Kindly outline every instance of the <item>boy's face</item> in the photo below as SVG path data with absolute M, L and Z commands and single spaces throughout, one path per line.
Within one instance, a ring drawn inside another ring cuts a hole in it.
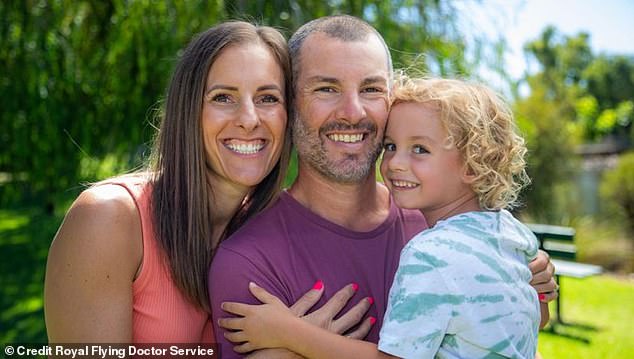
M 393 106 L 389 115 L 384 144 L 383 160 L 380 167 L 382 175 L 397 205 L 403 208 L 420 209 L 427 218 L 445 218 L 456 206 L 460 206 L 466 198 L 473 197 L 474 193 L 469 186 L 469 176 L 466 176 L 460 153 L 453 145 L 449 145 L 446 132 L 442 125 L 438 112 L 431 103 L 403 102 Z

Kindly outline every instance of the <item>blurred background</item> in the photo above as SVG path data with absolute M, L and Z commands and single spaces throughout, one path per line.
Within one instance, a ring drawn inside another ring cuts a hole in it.
M 396 67 L 435 75 L 476 79 L 500 90 L 510 102 L 529 148 L 529 173 L 534 183 L 523 193 L 524 207 L 517 213 L 524 221 L 573 227 L 576 231 L 577 261 L 602 265 L 605 274 L 583 279 L 566 278 L 565 310 L 567 319 L 585 323 L 581 326 L 540 334 L 540 350 L 545 358 L 626 358 L 634 352 L 634 326 L 630 325 L 634 312 L 634 112 L 634 3 L 627 0 L 532 1 L 352 0 L 153 1 L 149 0 L 4 0 L 0 2 L 0 248 L 0 343 L 46 343 L 42 295 L 46 258 L 50 243 L 69 205 L 87 183 L 144 167 L 167 85 L 179 52 L 194 35 L 226 19 L 242 19 L 278 27 L 288 36 L 304 22 L 320 16 L 343 13 L 364 18 L 381 32 L 391 49 Z M 287 182 L 291 181 L 296 171 L 292 167 Z

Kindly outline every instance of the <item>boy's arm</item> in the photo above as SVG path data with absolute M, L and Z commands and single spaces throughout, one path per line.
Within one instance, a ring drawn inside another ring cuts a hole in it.
M 352 357 L 375 358 L 394 358 L 394 357 L 378 351 L 376 344 L 341 336 L 325 330 L 297 317 L 278 299 L 253 283 L 249 283 L 249 291 L 264 304 L 257 306 L 238 303 L 223 303 L 222 308 L 226 311 L 242 316 L 244 318 L 220 319 L 220 325 L 228 329 L 239 330 L 234 332 L 226 332 L 225 337 L 231 341 L 244 344 L 238 345 L 234 350 L 244 353 L 263 348 L 286 348 L 304 356 L 312 358 Z M 372 322 L 373 318 L 369 318 L 363 323 L 366 325 Z

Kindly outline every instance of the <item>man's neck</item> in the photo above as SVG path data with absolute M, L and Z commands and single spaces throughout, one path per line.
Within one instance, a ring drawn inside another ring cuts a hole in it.
M 298 176 L 289 191 L 293 198 L 319 216 L 339 225 L 354 231 L 363 232 L 371 231 L 385 221 L 388 217 L 390 204 L 389 193 L 386 187 L 376 182 L 374 167 L 368 177 L 357 183 L 345 184 L 336 182 L 327 178 L 308 166 L 304 166 L 300 164 Z

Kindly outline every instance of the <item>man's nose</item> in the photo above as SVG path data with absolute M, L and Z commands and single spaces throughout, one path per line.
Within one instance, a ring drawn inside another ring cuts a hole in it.
M 367 115 L 361 99 L 358 93 L 353 92 L 342 95 L 344 96 L 341 99 L 336 113 L 337 119 L 345 120 L 351 123 L 357 123 L 366 117 Z

